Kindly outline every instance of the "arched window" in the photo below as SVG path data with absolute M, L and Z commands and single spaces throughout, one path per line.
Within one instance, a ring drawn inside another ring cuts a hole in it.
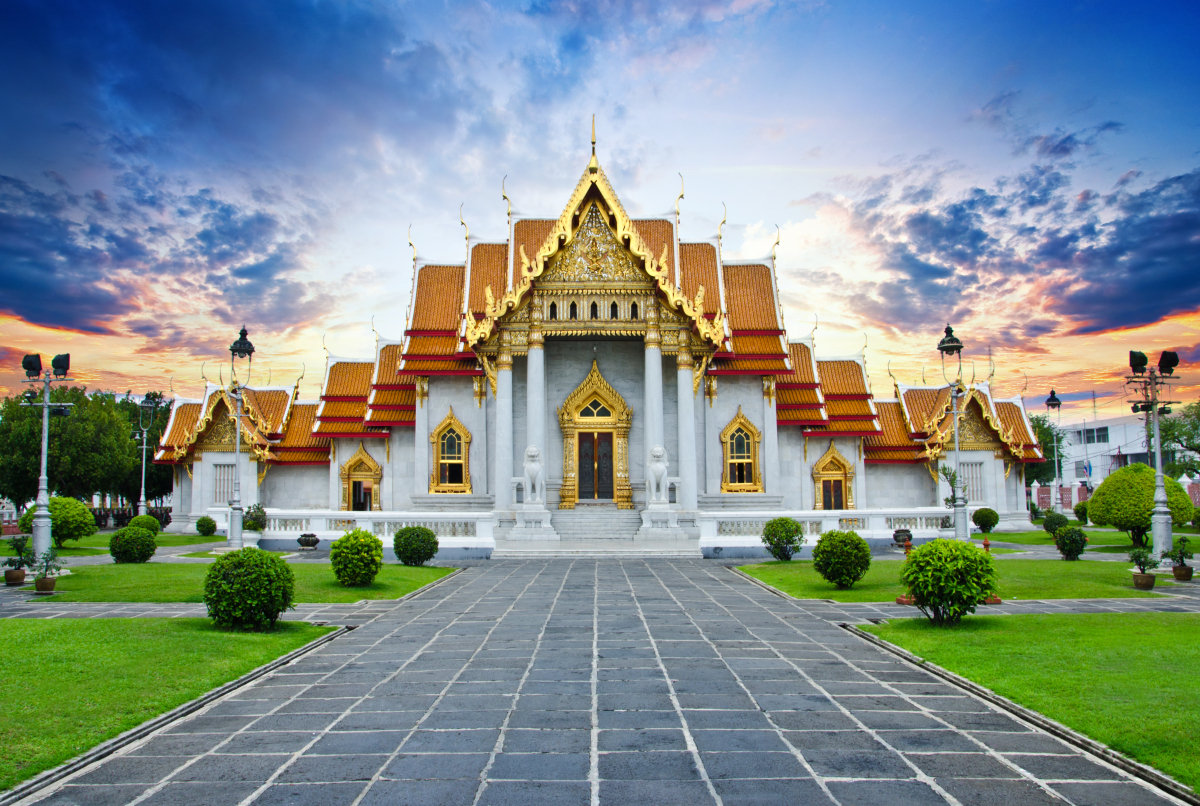
M 599 318 L 599 311 L 598 304 L 595 302 L 591 303 L 590 313 L 591 319 L 595 320 Z
M 619 318 L 619 311 L 617 302 L 611 302 L 610 311 L 610 319 L 615 320 Z
M 594 399 L 586 406 L 580 410 L 579 418 L 607 418 L 612 416 L 611 410 L 598 399 Z
M 471 493 L 469 466 L 469 447 L 471 436 L 465 427 L 455 416 L 451 407 L 447 416 L 430 435 L 434 454 L 434 467 L 430 480 L 430 493 Z
M 549 309 L 549 320 L 558 320 L 557 308 L 557 304 L 555 302 L 551 302 Z
M 722 492 L 763 492 L 763 487 L 758 466 L 758 452 L 761 434 L 743 413 L 739 406 L 738 413 L 721 433 L 724 458 L 722 485 Z
M 631 319 L 636 320 L 638 319 L 638 306 L 636 302 L 631 304 L 630 315 Z
M 574 320 L 578 319 L 577 303 L 571 301 L 569 309 L 569 319 Z

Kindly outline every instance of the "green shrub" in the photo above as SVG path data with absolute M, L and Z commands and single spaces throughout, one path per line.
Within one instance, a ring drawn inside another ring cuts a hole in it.
M 1032 522 L 1040 518 L 1042 513 L 1036 502 L 1032 501 L 1030 503 L 1030 516 Z
M 248 547 L 220 556 L 209 569 L 204 583 L 204 599 L 209 615 L 217 626 L 259 630 L 273 626 L 283 612 L 293 608 L 294 575 L 287 563 L 278 556 L 254 547 Z
M 214 519 L 208 516 L 201 516 L 196 523 L 196 532 L 202 536 L 211 536 L 215 534 L 216 530 L 216 523 Z
M 1112 473 L 1097 487 L 1088 502 L 1088 517 L 1097 526 L 1111 526 L 1121 531 L 1128 532 L 1134 545 L 1146 546 L 1154 504 L 1155 471 L 1146 464 L 1131 464 Z M 1170 477 L 1165 477 L 1165 483 L 1169 509 L 1174 523 L 1180 526 L 1195 517 L 1194 508 L 1187 493 L 1179 483 Z
M 1082 530 L 1077 527 L 1065 526 L 1056 531 L 1054 535 L 1054 542 L 1064 560 L 1073 561 L 1077 560 L 1087 546 L 1088 539 Z
M 359 528 L 346 533 L 332 544 L 330 558 L 333 570 L 340 583 L 345 586 L 362 586 L 369 585 L 382 567 L 383 546 L 382 541 L 366 530 Z
M 127 526 L 145 529 L 156 535 L 160 532 L 161 528 L 159 521 L 151 515 L 140 515 L 131 519 Z
M 1043 529 L 1053 537 L 1057 530 L 1067 526 L 1069 522 L 1065 515 L 1055 512 L 1047 512 L 1043 520 Z
M 974 612 L 977 604 L 996 593 L 997 580 L 992 557 L 972 544 L 953 540 L 937 539 L 912 550 L 901 569 L 901 579 L 921 612 L 936 625 L 950 625 L 959 622 L 963 615 Z
M 420 566 L 434 558 L 439 548 L 439 543 L 433 531 L 427 528 L 418 526 L 401 528 L 394 535 L 394 550 L 398 560 L 405 565 L 412 566 Z
M 972 516 L 972 520 L 980 529 L 984 533 L 990 533 L 995 526 L 999 523 L 999 515 L 995 510 L 985 507 L 975 511 Z
M 799 537 L 802 531 L 801 524 L 792 518 L 780 517 L 771 520 L 766 523 L 761 539 L 768 551 L 776 560 L 789 561 L 793 555 L 800 551 L 801 543 Z
M 862 579 L 869 569 L 871 560 L 869 545 L 856 532 L 832 530 L 821 534 L 813 550 L 814 569 L 827 581 L 833 583 L 840 589 L 849 589 L 856 582 Z
M 1080 525 L 1087 525 L 1088 521 L 1088 516 L 1087 512 L 1088 506 L 1086 501 L 1081 501 L 1074 506 L 1073 510 L 1076 518 Z
M 1165 560 L 1170 560 L 1172 565 L 1177 566 L 1187 566 L 1186 560 L 1193 558 L 1193 553 L 1188 550 L 1189 538 L 1185 535 L 1176 535 L 1173 540 L 1173 550 L 1166 552 L 1162 552 L 1161 557 Z
M 1138 569 L 1140 573 L 1148 573 L 1159 566 L 1160 562 L 1153 557 L 1151 549 L 1143 546 L 1135 546 L 1128 554 L 1128 558 Z
M 66 540 L 76 540 L 93 535 L 98 531 L 93 514 L 84 503 L 76 499 L 67 497 L 52 497 L 49 501 L 49 510 L 52 526 L 52 537 L 56 548 L 62 548 Z M 22 533 L 31 533 L 35 507 L 29 507 L 19 520 L 18 525 Z
M 253 504 L 245 509 L 243 516 L 243 529 L 247 531 L 262 532 L 265 528 L 267 517 L 264 508 L 258 504 Z
M 155 553 L 157 547 L 154 534 L 150 530 L 133 525 L 129 525 L 115 532 L 110 539 L 109 546 L 109 551 L 116 563 L 146 563 Z

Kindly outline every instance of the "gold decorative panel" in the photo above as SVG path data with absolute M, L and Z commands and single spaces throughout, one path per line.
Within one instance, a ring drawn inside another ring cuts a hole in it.
M 585 284 L 633 283 L 649 286 L 651 280 L 640 268 L 628 249 L 619 242 L 607 223 L 598 203 L 592 201 L 582 218 L 582 224 L 571 241 L 551 259 L 549 268 L 543 273 L 539 281 L 540 285 L 556 283 Z
M 824 509 L 823 491 L 822 486 L 824 481 L 838 481 L 842 482 L 845 509 L 854 509 L 853 488 L 853 481 L 855 473 L 854 465 L 837 450 L 834 444 L 834 440 L 830 439 L 829 448 L 814 465 L 812 473 L 815 487 L 814 508 L 818 510 Z
M 577 431 L 595 429 L 614 432 L 614 496 L 619 509 L 633 509 L 632 494 L 629 479 L 629 459 L 628 442 L 632 413 L 621 395 L 601 376 L 595 359 L 587 377 L 566 399 L 557 412 L 563 436 L 563 454 L 564 472 L 560 495 L 559 509 L 574 509 L 578 496 Z M 604 416 L 591 416 L 602 410 L 595 406 L 585 413 L 590 404 L 597 401 L 608 414 Z M 586 423 L 582 421 L 581 415 L 586 417 Z

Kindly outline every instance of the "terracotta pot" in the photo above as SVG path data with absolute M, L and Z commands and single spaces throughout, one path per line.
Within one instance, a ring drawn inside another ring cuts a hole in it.
M 1174 576 L 1177 581 L 1191 581 L 1194 573 L 1194 567 L 1187 565 L 1175 565 L 1172 569 Z
M 35 580 L 35 590 L 37 594 L 45 595 L 49 595 L 54 593 L 57 579 L 53 577 L 49 577 Z
M 1148 590 L 1153 588 L 1155 583 L 1156 578 L 1154 574 L 1146 573 L 1141 573 L 1133 572 L 1134 587 L 1143 590 Z
M 5 584 L 8 586 L 18 586 L 24 584 L 26 573 L 25 569 L 22 568 L 18 569 L 5 569 Z

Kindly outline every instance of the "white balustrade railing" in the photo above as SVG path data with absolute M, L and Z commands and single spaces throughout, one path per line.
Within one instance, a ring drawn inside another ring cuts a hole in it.
M 703 542 L 721 538 L 750 539 L 760 537 L 767 522 L 775 517 L 789 517 L 799 522 L 806 541 L 811 544 L 821 533 L 832 530 L 855 531 L 864 537 L 879 538 L 891 538 L 896 529 L 909 529 L 916 538 L 938 537 L 939 533 L 952 528 L 952 516 L 946 509 L 939 507 L 919 507 L 829 511 L 825 510 L 732 512 L 702 511 L 697 518 Z
M 303 533 L 311 533 L 326 537 L 355 529 L 363 529 L 382 538 L 389 538 L 402 528 L 417 526 L 428 528 L 439 538 L 492 538 L 492 516 L 491 512 L 391 512 L 369 511 L 359 512 L 311 510 L 293 511 L 266 508 L 267 520 L 264 537 L 296 537 Z

